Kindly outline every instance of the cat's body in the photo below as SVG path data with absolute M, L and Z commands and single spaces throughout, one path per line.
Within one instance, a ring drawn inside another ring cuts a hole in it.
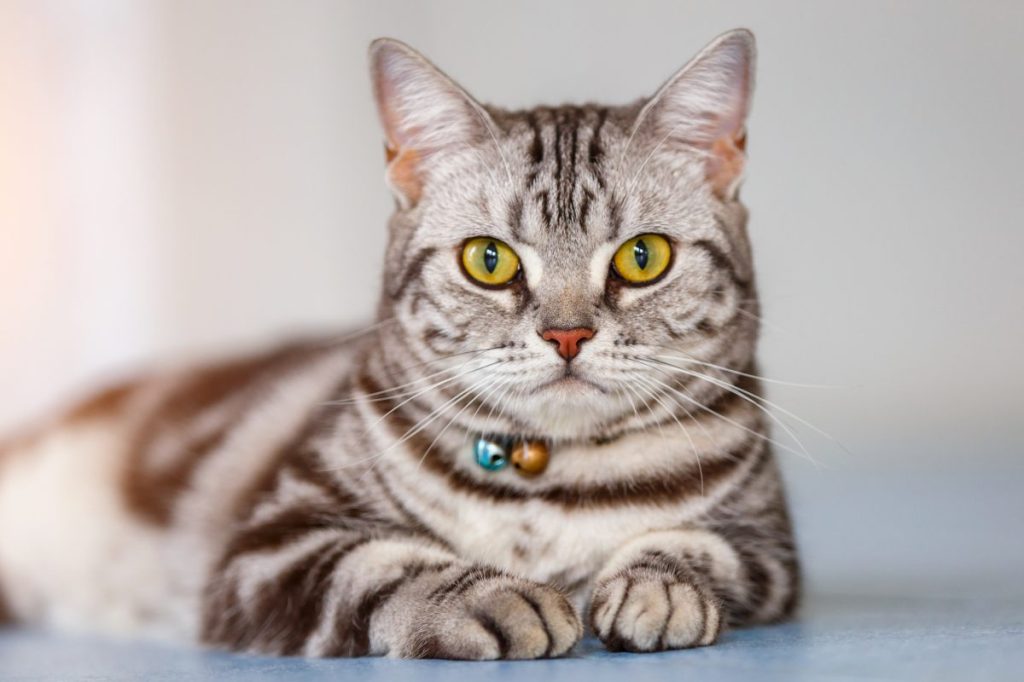
M 393 221 L 378 325 L 349 339 L 309 341 L 234 362 L 153 376 L 109 391 L 0 453 L 0 609 L 28 622 L 172 635 L 241 650 L 312 655 L 368 654 L 479 658 L 559 655 L 581 636 L 581 614 L 610 648 L 653 650 L 711 643 L 723 624 L 774 621 L 792 612 L 799 579 L 786 509 L 753 374 L 757 305 L 743 209 L 734 195 L 742 166 L 743 124 L 751 83 L 752 37 L 737 31 L 716 41 L 647 103 L 629 107 L 564 107 L 517 112 L 485 110 L 404 45 L 382 41 L 373 50 L 378 100 L 389 141 L 389 179 L 400 204 Z M 545 441 L 551 461 L 539 476 L 483 468 L 473 459 L 473 441 L 490 433 Z M 663 274 L 637 286 L 608 266 L 620 243 L 657 233 L 673 248 Z M 499 286 L 481 286 L 462 245 L 480 236 L 516 249 L 518 270 Z

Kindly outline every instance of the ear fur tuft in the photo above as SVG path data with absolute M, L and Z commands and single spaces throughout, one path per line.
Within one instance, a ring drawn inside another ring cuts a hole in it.
M 706 177 L 714 192 L 724 199 L 732 199 L 736 194 L 745 163 L 746 123 L 753 91 L 756 50 L 754 35 L 746 29 L 737 29 L 719 36 L 666 82 L 641 110 L 636 125 L 649 127 L 659 142 L 672 142 L 699 149 L 707 154 Z

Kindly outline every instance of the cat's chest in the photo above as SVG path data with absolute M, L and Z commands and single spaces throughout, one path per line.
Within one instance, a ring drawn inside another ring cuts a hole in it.
M 450 545 L 463 558 L 496 566 L 539 581 L 569 585 L 588 582 L 618 549 L 644 533 L 672 528 L 693 520 L 714 504 L 714 497 L 693 484 L 701 478 L 678 465 L 678 444 L 649 434 L 633 434 L 597 450 L 583 448 L 559 450 L 542 475 L 523 478 L 510 468 L 489 472 L 477 466 L 471 452 L 445 460 L 411 452 L 394 454 L 380 474 L 387 482 L 387 496 L 400 500 L 401 509 Z
M 509 504 L 495 504 L 484 501 L 465 501 L 459 506 L 455 524 L 444 533 L 463 557 L 498 566 L 538 581 L 558 583 L 566 587 L 580 588 L 597 573 L 615 550 L 636 536 L 655 529 L 669 527 L 678 522 L 678 513 L 626 507 L 589 509 L 562 508 L 547 502 L 533 500 Z

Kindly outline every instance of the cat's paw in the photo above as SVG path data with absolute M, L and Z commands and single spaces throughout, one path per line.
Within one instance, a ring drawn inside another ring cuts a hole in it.
M 647 652 L 686 648 L 711 644 L 715 641 L 721 629 L 722 619 L 721 607 L 716 599 L 694 581 L 683 580 L 677 575 L 646 570 L 627 570 L 597 585 L 592 600 L 590 614 L 591 627 L 609 650 L 616 651 Z
M 583 630 L 580 619 L 564 595 L 553 587 L 514 577 L 490 568 L 478 567 L 468 570 L 449 583 L 437 589 L 428 597 L 405 653 L 413 657 L 479 660 L 508 659 L 527 659 L 560 656 L 569 651 L 581 638 Z

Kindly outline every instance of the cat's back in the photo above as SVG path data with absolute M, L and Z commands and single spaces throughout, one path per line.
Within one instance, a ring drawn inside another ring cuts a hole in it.
M 290 441 L 315 418 L 320 407 L 345 391 L 350 369 L 366 340 L 333 337 L 303 340 L 217 362 L 161 371 L 107 387 L 55 418 L 0 444 L 0 587 L 0 599 L 16 616 L 35 621 L 76 626 L 79 613 L 107 613 L 109 629 L 137 630 L 146 619 L 167 623 L 167 608 L 184 609 L 198 588 L 191 576 L 198 580 L 223 529 Z M 93 608 L 105 600 L 123 601 L 124 608 Z M 57 591 L 65 598 L 38 600 L 34 596 Z M 192 623 L 183 615 L 174 630 L 190 629 Z M 181 570 L 184 560 L 194 564 L 194 570 Z M 195 531 L 169 534 L 171 528 Z

